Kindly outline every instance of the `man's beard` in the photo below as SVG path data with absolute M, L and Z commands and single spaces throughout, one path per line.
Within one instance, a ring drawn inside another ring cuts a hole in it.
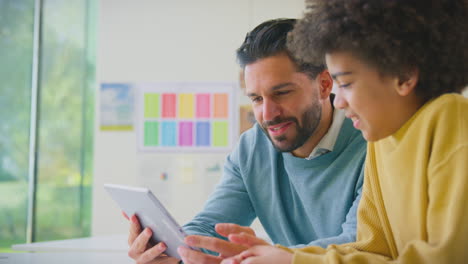
M 267 121 L 262 123 L 262 128 L 276 149 L 281 152 L 290 152 L 302 146 L 313 134 L 317 128 L 320 122 L 321 118 L 322 109 L 320 103 L 315 103 L 304 112 L 301 117 L 303 126 L 300 126 L 297 117 L 283 117 L 285 118 L 278 117 L 271 121 Z M 290 121 L 295 123 L 297 132 L 295 137 L 291 139 L 287 139 L 285 135 L 274 137 L 274 141 L 268 132 L 268 126 L 279 124 L 285 122 L 290 122 Z M 275 141 L 282 142 L 290 140 L 290 142 L 284 146 L 275 145 Z

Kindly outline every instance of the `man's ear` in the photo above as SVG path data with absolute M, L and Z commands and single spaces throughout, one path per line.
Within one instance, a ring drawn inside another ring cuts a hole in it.
M 332 90 L 333 86 L 333 80 L 328 70 L 325 70 L 318 74 L 318 75 L 316 79 L 319 85 L 320 98 L 323 99 L 324 99 L 328 98 Z
M 410 94 L 410 93 L 414 91 L 419 79 L 419 71 L 418 69 L 414 69 L 410 71 L 404 76 L 399 78 L 399 80 L 397 88 L 397 93 L 401 96 L 406 96 Z

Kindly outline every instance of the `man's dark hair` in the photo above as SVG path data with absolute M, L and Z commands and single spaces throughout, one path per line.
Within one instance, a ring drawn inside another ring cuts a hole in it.
M 461 92 L 468 83 L 468 1 L 463 0 L 328 0 L 307 0 L 307 11 L 304 18 L 298 21 L 288 40 L 288 45 L 293 55 L 309 62 L 323 62 L 325 55 L 335 52 L 348 52 L 357 58 L 376 68 L 382 75 L 394 76 L 406 81 L 408 73 L 415 70 L 419 72 L 419 79 L 415 89 L 418 96 L 425 101 L 439 96 L 445 93 Z
M 259 25 L 247 34 L 243 43 L 236 51 L 238 63 L 243 69 L 247 65 L 255 62 L 258 60 L 283 53 L 287 54 L 296 65 L 299 71 L 307 74 L 312 78 L 314 78 L 325 69 L 324 63 L 314 64 L 308 63 L 304 63 L 299 60 L 294 59 L 287 48 L 286 43 L 288 33 L 293 29 L 297 19 L 275 19 L 273 20 L 269 20 Z

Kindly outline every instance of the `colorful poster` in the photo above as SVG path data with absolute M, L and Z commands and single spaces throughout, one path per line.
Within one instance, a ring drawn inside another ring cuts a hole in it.
M 133 130 L 134 116 L 134 94 L 132 85 L 125 83 L 102 83 L 100 87 L 100 129 L 104 131 L 129 131 Z
M 237 85 L 233 83 L 150 83 L 148 84 L 134 84 L 138 90 L 137 105 L 138 127 L 137 135 L 139 149 L 143 151 L 215 151 L 219 150 L 226 151 L 230 149 L 236 136 L 237 122 L 233 110 L 235 106 L 234 97 Z

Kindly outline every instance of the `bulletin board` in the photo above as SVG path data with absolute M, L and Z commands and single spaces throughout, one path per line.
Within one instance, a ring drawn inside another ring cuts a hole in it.
M 147 84 L 135 84 L 138 92 L 137 101 L 137 133 L 138 147 L 140 151 L 183 151 L 206 152 L 230 150 L 233 144 L 236 128 L 237 120 L 233 110 L 235 106 L 235 83 L 151 83 Z

